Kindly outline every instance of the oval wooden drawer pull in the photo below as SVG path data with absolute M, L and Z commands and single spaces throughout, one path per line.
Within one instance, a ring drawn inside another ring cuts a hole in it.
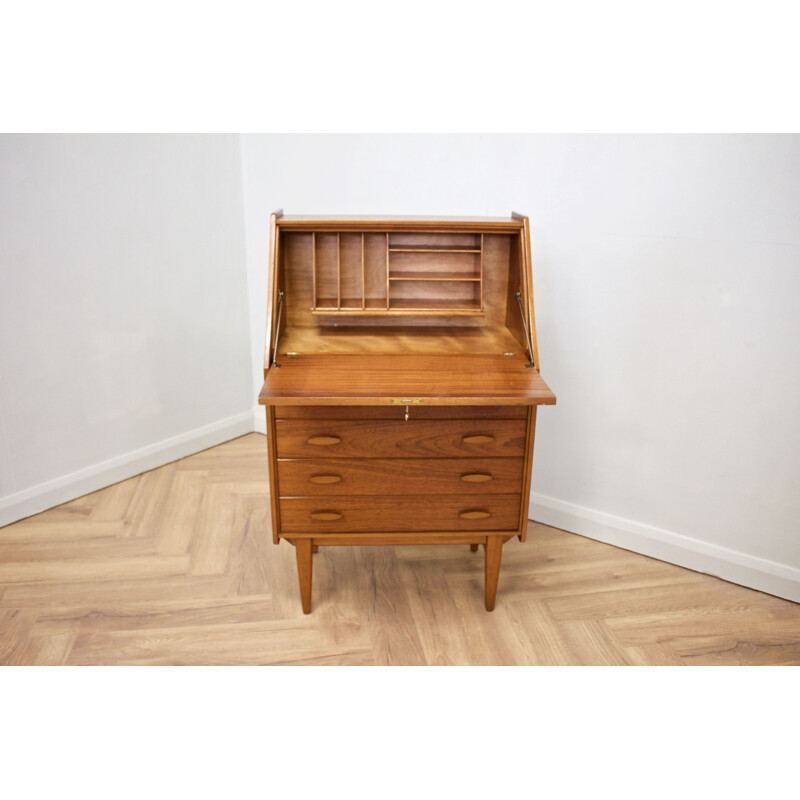
M 333 511 L 316 511 L 309 514 L 312 519 L 319 521 L 332 521 L 336 520 L 341 519 L 343 515 L 341 513 Z
M 490 435 L 477 434 L 473 435 L 467 435 L 462 437 L 462 441 L 465 443 L 476 444 L 480 444 L 493 442 L 495 437 Z
M 491 516 L 490 512 L 487 510 L 474 509 L 476 510 L 466 510 L 459 513 L 459 517 L 463 519 L 480 519 L 487 518 Z
M 482 483 L 490 481 L 494 478 L 490 473 L 465 473 L 460 476 L 462 481 L 470 483 Z
M 327 484 L 334 484 L 342 481 L 341 476 L 333 474 L 318 474 L 310 476 L 309 481 L 314 484 L 326 485 Z
M 318 436 L 314 436 L 308 439 L 307 443 L 311 445 L 322 445 L 322 446 L 340 443 L 341 439 L 337 436 L 322 435 Z

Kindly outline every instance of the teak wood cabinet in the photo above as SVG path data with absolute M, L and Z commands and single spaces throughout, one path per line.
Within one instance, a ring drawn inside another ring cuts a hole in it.
M 536 342 L 528 218 L 515 214 L 508 218 L 288 217 L 279 212 L 271 215 L 265 381 L 258 401 L 266 407 L 273 541 L 285 539 L 295 546 L 303 612 L 311 611 L 312 556 L 321 546 L 358 545 L 448 544 L 485 548 L 485 607 L 494 608 L 503 543 L 515 535 L 525 540 L 537 406 L 556 403 L 556 398 L 540 376 Z

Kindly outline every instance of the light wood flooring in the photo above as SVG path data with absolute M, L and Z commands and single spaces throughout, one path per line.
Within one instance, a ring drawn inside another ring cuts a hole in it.
M 800 664 L 800 605 L 532 522 L 526 545 L 514 539 L 504 547 L 496 611 L 488 614 L 483 607 L 483 552 L 471 553 L 469 546 L 323 548 L 314 558 L 313 613 L 301 613 L 293 546 L 271 544 L 265 437 L 250 434 L 0 529 L 0 665 L 142 665 L 146 664 L 647 665 Z

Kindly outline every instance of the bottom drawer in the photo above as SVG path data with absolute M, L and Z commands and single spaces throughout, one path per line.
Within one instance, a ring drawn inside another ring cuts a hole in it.
M 521 494 L 428 495 L 409 497 L 385 497 L 379 496 L 345 497 L 284 498 L 280 500 L 281 533 L 336 532 L 410 532 L 433 531 L 516 531 L 519 526 Z

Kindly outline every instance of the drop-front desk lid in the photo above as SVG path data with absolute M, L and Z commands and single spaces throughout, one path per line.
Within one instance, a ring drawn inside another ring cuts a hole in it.
M 326 354 L 279 355 L 280 367 L 270 367 L 258 401 L 264 405 L 385 405 L 401 403 L 423 403 L 435 405 L 551 405 L 556 403 L 556 397 L 535 369 L 526 367 L 526 360 L 518 355 L 512 357 L 486 354 L 453 355 L 447 354 L 412 355 L 406 354 Z

